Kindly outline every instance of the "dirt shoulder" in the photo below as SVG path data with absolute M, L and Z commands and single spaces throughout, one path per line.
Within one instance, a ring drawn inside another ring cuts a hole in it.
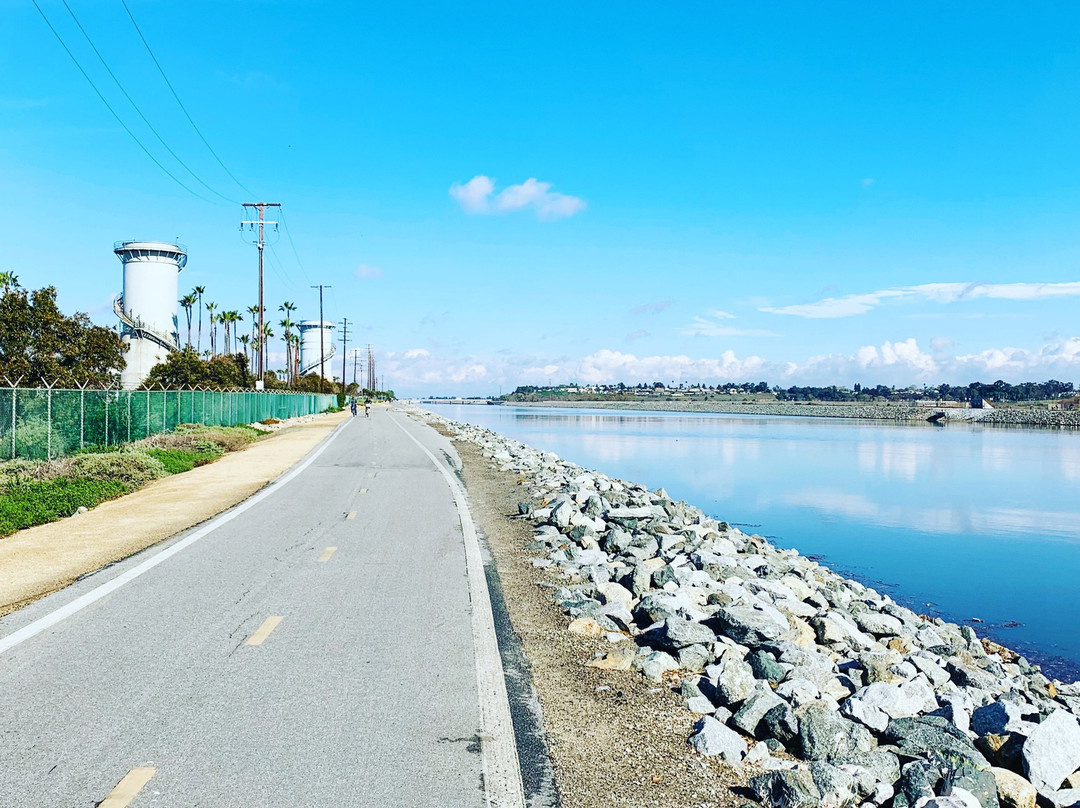
M 694 753 L 686 742 L 695 721 L 670 686 L 658 686 L 629 671 L 606 672 L 584 666 L 599 651 L 609 651 L 612 646 L 603 638 L 583 637 L 567 631 L 568 619 L 557 609 L 545 584 L 555 581 L 548 570 L 531 566 L 535 554 L 524 548 L 533 540 L 530 523 L 508 518 L 527 497 L 518 475 L 497 471 L 472 443 L 454 441 L 462 462 L 473 515 L 486 537 L 498 569 L 506 605 L 528 661 L 543 714 L 543 723 L 560 797 L 565 808 L 607 808 L 612 805 L 669 808 L 698 808 L 702 806 L 740 806 L 746 801 L 729 790 L 745 783 L 743 774 L 715 758 L 704 758 Z
M 103 503 L 87 513 L 21 531 L 0 541 L 0 616 L 8 614 L 45 595 L 69 585 L 79 577 L 127 557 L 210 518 L 249 497 L 301 459 L 348 417 L 348 412 L 318 417 L 271 434 L 238 452 L 231 453 L 210 464 L 152 482 L 131 494 Z

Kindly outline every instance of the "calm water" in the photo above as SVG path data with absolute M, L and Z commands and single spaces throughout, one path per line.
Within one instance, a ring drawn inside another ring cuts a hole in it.
M 834 569 L 878 588 L 918 611 L 973 624 L 980 632 L 1025 653 L 1052 674 L 1068 680 L 1080 678 L 1080 596 L 1080 432 L 951 425 L 944 427 L 808 418 L 480 406 L 429 406 L 431 410 L 455 420 L 478 424 L 606 474 L 661 488 L 715 516 L 821 560 Z

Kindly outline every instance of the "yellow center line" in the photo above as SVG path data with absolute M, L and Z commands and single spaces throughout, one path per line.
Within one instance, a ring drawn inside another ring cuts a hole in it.
M 356 518 L 357 512 L 355 511 L 349 511 L 346 515 L 346 520 L 351 520 Z
M 327 562 L 334 553 L 336 552 L 337 548 L 336 546 L 327 546 L 318 559 L 318 562 Z
M 247 640 L 246 644 L 254 646 L 261 645 L 282 620 L 282 616 L 269 616 L 262 624 L 252 636 Z
M 358 492 L 358 493 L 362 494 L 366 494 L 368 491 L 368 489 L 366 488 L 360 488 Z
M 114 788 L 104 800 L 99 804 L 99 808 L 125 808 L 137 795 L 155 774 L 155 767 L 136 767 L 131 770 Z

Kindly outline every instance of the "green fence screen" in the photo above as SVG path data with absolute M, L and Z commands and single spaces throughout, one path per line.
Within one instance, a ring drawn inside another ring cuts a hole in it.
M 33 388 L 0 388 L 0 458 L 50 459 L 91 446 L 114 446 L 171 430 L 181 423 L 225 426 L 314 414 L 337 405 L 333 394 L 196 390 L 77 390 Z

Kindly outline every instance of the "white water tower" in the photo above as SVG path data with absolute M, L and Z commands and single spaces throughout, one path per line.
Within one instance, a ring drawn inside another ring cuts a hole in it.
M 321 370 L 322 377 L 329 380 L 333 378 L 331 360 L 336 352 L 333 332 L 336 326 L 332 321 L 319 320 L 305 320 L 298 324 L 301 339 L 300 366 L 300 374 L 305 375 L 312 372 L 320 373 L 320 352 L 324 352 L 324 361 Z
M 114 244 L 114 252 L 123 263 L 123 294 L 114 301 L 114 310 L 122 324 L 121 338 L 125 347 L 126 366 L 121 375 L 121 384 L 126 389 L 134 389 L 146 378 L 153 366 L 166 359 L 171 352 L 179 349 L 178 319 L 178 275 L 187 263 L 186 247 L 178 244 L 152 241 L 119 241 Z

